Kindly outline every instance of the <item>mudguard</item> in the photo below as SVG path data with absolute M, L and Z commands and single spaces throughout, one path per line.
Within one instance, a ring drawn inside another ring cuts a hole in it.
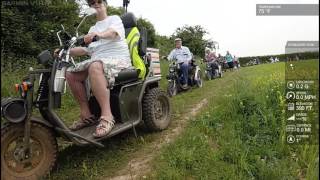
M 159 87 L 159 83 L 161 79 L 161 76 L 154 76 L 152 77 L 147 77 L 144 82 L 139 96 L 139 102 L 141 102 L 143 97 L 143 95 L 147 87 L 153 88 L 155 87 Z

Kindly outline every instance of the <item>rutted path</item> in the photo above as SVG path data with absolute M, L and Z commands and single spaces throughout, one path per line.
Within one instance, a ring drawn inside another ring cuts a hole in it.
M 110 177 L 103 177 L 98 179 L 105 180 L 105 179 L 118 180 L 129 180 L 140 179 L 151 170 L 150 163 L 156 155 L 158 155 L 160 148 L 164 145 L 169 143 L 173 141 L 183 130 L 186 127 L 188 120 L 196 116 L 197 113 L 208 103 L 207 99 L 202 99 L 198 104 L 182 117 L 179 121 L 179 125 L 162 133 L 164 134 L 159 136 L 162 137 L 158 139 L 146 147 L 141 151 L 145 152 L 142 154 L 138 154 L 132 159 L 129 162 L 125 167 L 116 173 L 116 176 Z

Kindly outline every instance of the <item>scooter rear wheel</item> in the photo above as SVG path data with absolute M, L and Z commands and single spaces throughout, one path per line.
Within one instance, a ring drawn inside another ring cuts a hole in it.
M 169 125 L 171 121 L 170 116 L 170 104 L 169 99 L 165 92 L 164 92 L 159 88 L 154 88 L 150 90 L 144 95 L 143 102 L 143 119 L 145 124 L 150 131 L 158 131 L 166 129 Z
M 13 124 L 8 126 L 1 129 L 1 179 L 22 179 L 35 180 L 45 176 L 51 171 L 55 164 L 57 155 L 58 148 L 56 139 L 53 134 L 51 130 L 39 124 L 33 123 L 31 124 L 30 139 L 30 151 L 29 156 L 25 155 L 23 149 L 24 128 L 24 124 L 22 123 L 20 124 Z

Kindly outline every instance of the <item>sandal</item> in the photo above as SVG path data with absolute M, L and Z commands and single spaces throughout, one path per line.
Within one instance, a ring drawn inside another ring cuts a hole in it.
M 100 122 L 98 126 L 96 128 L 96 132 L 94 133 L 93 134 L 94 137 L 97 138 L 105 136 L 110 133 L 112 129 L 114 126 L 115 122 L 113 118 L 109 119 L 108 118 L 107 120 L 105 116 L 101 116 L 100 118 Z
M 95 116 L 93 115 L 87 118 L 81 119 L 73 123 L 73 125 L 69 127 L 70 130 L 75 131 L 83 128 L 86 127 L 90 126 L 98 122 L 97 121 L 97 120 Z

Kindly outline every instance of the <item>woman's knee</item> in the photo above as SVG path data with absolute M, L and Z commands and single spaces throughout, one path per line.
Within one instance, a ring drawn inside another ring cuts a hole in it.
M 88 76 L 86 71 L 76 72 L 68 72 L 67 70 L 66 75 L 66 79 L 68 83 L 77 81 L 81 81 L 80 82 L 85 80 L 87 77 Z
M 70 72 L 66 72 L 66 78 L 67 82 L 71 82 L 74 81 L 74 74 Z
M 89 75 L 93 75 L 100 74 L 103 72 L 103 66 L 101 62 L 95 62 L 91 63 L 88 70 L 89 74 Z

